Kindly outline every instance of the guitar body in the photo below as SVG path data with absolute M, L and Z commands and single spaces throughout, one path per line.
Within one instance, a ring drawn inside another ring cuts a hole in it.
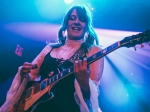
M 34 108 L 35 109 L 42 103 L 50 100 L 54 97 L 52 93 L 50 93 L 50 91 L 52 87 L 54 84 L 50 86 L 45 88 L 46 89 L 40 90 L 40 84 L 42 84 L 36 81 L 31 81 L 30 83 L 29 81 L 21 97 L 17 103 L 14 107 L 14 108 L 13 112 L 34 112 Z
M 29 81 L 21 97 L 18 102 L 14 107 L 14 108 L 13 112 L 34 112 L 35 109 L 40 105 L 45 102 L 50 100 L 54 97 L 52 93 L 50 93 L 50 91 L 52 87 L 54 84 L 48 87 L 47 87 L 41 91 L 40 90 L 40 83 L 36 81 L 31 81 L 30 83 Z

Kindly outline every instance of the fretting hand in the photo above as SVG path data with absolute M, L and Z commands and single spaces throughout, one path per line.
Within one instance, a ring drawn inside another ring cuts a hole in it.
M 88 67 L 87 66 L 87 58 L 84 58 L 82 62 L 82 60 L 79 60 L 75 61 L 74 68 L 74 73 L 77 80 L 80 86 L 82 93 L 84 97 L 89 99 L 90 98 L 90 94 L 89 81 L 90 76 L 91 72 L 90 68 Z

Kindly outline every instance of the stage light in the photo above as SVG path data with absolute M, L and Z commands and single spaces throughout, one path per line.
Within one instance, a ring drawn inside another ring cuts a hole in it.
M 64 0 L 65 3 L 68 4 L 72 3 L 74 1 L 72 0 Z
M 91 6 L 91 10 L 94 10 L 93 6 L 92 8 Z

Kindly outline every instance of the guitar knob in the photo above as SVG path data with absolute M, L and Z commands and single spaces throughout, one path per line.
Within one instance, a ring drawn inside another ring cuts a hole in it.
M 145 47 L 143 46 L 145 45 L 141 44 L 141 48 Z
M 136 46 L 134 46 L 134 50 L 136 51 Z

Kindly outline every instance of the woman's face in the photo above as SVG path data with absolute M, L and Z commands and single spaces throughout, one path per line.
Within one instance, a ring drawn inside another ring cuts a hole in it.
M 76 11 L 76 9 L 74 9 L 71 14 L 68 21 L 67 28 L 68 38 L 72 40 L 77 40 L 85 38 L 84 37 L 85 32 L 86 32 L 87 27 L 85 26 L 87 26 L 84 20 L 82 19 L 84 18 L 79 17 Z

